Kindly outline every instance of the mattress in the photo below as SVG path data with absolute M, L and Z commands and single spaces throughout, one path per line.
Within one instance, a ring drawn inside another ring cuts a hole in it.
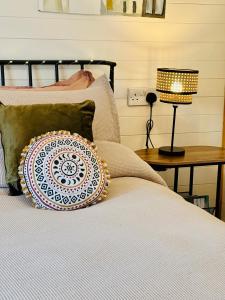
M 40 299 L 171 299 L 225 299 L 225 227 L 224 223 L 198 208 L 186 202 L 178 195 L 171 191 L 166 187 L 140 178 L 124 177 L 113 179 L 108 200 L 93 206 L 78 211 L 68 212 L 45 211 L 32 208 L 30 202 L 22 196 L 18 197 L 0 196 L 0 299 L 21 299 L 25 300 Z

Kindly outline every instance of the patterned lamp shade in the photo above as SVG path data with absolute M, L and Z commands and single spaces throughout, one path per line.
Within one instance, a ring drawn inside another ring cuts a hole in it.
M 156 90 L 160 92 L 160 101 L 162 102 L 174 104 L 192 104 L 192 94 L 197 94 L 198 82 L 198 75 L 199 71 L 195 70 L 183 69 L 159 68 L 157 70 L 157 85 Z

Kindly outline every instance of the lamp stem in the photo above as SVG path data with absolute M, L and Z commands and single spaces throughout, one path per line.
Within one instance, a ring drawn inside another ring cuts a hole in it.
M 176 110 L 178 106 L 177 105 L 173 105 L 174 110 L 173 115 L 173 121 L 172 130 L 171 145 L 171 152 L 173 152 L 174 142 L 175 125 L 176 121 Z

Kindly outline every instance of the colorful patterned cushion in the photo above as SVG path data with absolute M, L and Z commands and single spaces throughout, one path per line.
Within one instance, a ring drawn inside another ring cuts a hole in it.
M 101 160 L 96 151 L 94 144 L 89 142 L 77 134 L 72 134 L 67 131 L 60 131 L 58 132 L 51 132 L 41 136 L 32 139 L 29 146 L 25 147 L 21 155 L 21 160 L 19 168 L 19 173 L 21 180 L 21 185 L 26 196 L 31 197 L 36 208 L 59 210 L 73 210 L 84 207 L 102 200 L 107 196 L 107 189 L 109 182 L 109 175 L 106 164 Z

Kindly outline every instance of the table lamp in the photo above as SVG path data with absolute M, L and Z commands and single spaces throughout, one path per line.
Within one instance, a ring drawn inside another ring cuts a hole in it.
M 171 146 L 161 147 L 159 149 L 159 154 L 168 155 L 173 156 L 184 155 L 185 151 L 183 148 L 178 147 L 174 147 L 174 139 L 176 116 L 176 110 L 179 104 L 192 104 L 192 95 L 197 94 L 198 80 L 198 75 L 199 71 L 195 70 L 184 69 L 162 68 L 157 68 L 157 85 L 156 89 L 160 94 L 160 101 L 166 103 L 173 104 L 173 110 L 174 108 L 173 117 L 172 133 L 171 142 Z

